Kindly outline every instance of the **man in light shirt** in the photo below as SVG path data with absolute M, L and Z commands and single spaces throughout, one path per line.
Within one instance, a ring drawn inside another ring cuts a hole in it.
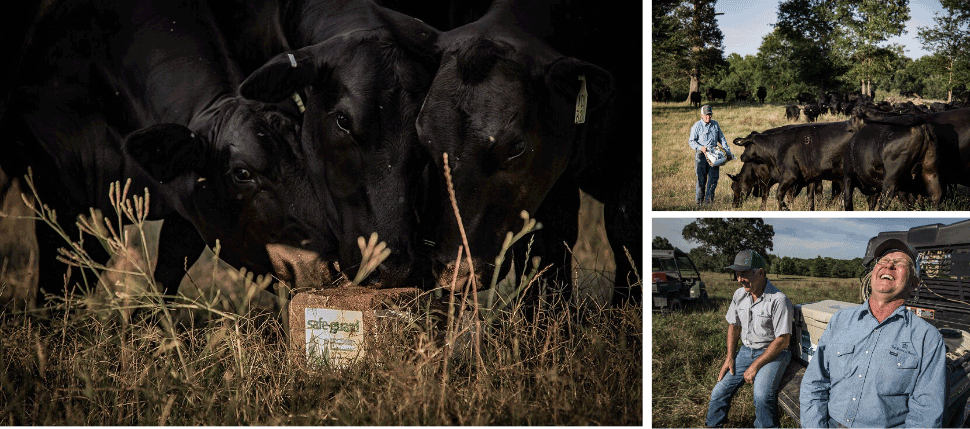
M 728 324 L 727 339 L 727 355 L 719 373 L 718 382 L 712 390 L 706 421 L 707 427 L 722 427 L 726 422 L 732 399 L 745 382 L 753 384 L 755 412 L 754 427 L 778 427 L 777 393 L 781 378 L 791 359 L 791 354 L 788 348 L 791 331 L 793 308 L 792 302 L 767 279 L 764 259 L 755 250 L 746 250 L 738 253 L 733 264 L 725 269 L 735 270 L 740 287 L 736 290 L 726 316 Z
M 701 109 L 701 119 L 692 126 L 688 141 L 689 146 L 695 150 L 695 169 L 697 176 L 697 183 L 695 191 L 695 201 L 698 205 L 713 202 L 715 191 L 719 177 L 719 166 L 712 166 L 706 157 L 707 151 L 722 150 L 726 153 L 726 162 L 734 158 L 725 136 L 717 121 L 712 119 L 713 113 L 711 105 L 704 105 Z
M 902 240 L 890 238 L 879 244 L 873 253 L 876 262 L 864 281 L 864 287 L 871 287 L 871 295 L 862 305 L 841 310 L 832 316 L 818 344 L 818 348 L 808 366 L 800 386 L 801 426 L 806 427 L 940 427 L 943 423 L 947 377 L 945 344 L 938 329 L 905 308 L 904 302 L 919 282 L 919 266 L 916 252 Z

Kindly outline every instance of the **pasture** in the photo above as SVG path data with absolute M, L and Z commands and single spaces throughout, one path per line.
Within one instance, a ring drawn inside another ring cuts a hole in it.
M 707 307 L 689 307 L 681 313 L 652 313 L 652 395 L 653 427 L 704 427 L 711 390 L 717 382 L 718 372 L 726 354 L 726 327 L 725 314 L 729 306 L 731 297 L 738 286 L 726 273 L 705 272 L 700 274 L 705 281 L 711 301 Z M 836 279 L 772 275 L 767 277 L 796 304 L 829 299 L 860 303 L 859 281 L 855 279 Z M 754 420 L 754 410 L 751 387 L 745 384 L 735 397 L 726 427 L 752 427 Z M 797 423 L 781 411 L 781 427 L 797 427 Z
M 302 356 L 288 351 L 286 326 L 281 314 L 287 310 L 287 300 L 264 290 L 268 281 L 231 268 L 208 251 L 189 270 L 176 299 L 167 306 L 152 289 L 143 261 L 153 259 L 158 222 L 136 223 L 125 228 L 132 242 L 122 251 L 113 252 L 113 261 L 89 289 L 54 301 L 57 310 L 45 312 L 31 308 L 37 280 L 36 244 L 32 242 L 33 229 L 48 226 L 31 218 L 15 184 L 5 200 L 0 225 L 0 248 L 3 264 L 0 274 L 0 337 L 0 422 L 11 425 L 641 425 L 643 421 L 643 313 L 639 306 L 553 312 L 544 310 L 527 319 L 522 308 L 511 306 L 483 330 L 477 351 L 465 342 L 444 342 L 448 334 L 463 335 L 458 327 L 443 332 L 430 312 L 417 311 L 415 320 L 399 322 L 382 347 L 365 362 L 343 369 L 309 365 Z M 612 275 L 600 266 L 606 255 L 596 255 L 595 232 L 573 249 L 584 262 L 575 275 L 585 280 L 578 287 Z M 582 218 L 591 223 L 602 222 L 601 214 L 584 212 Z
M 700 118 L 699 109 L 687 103 L 665 103 L 653 102 L 652 107 L 652 123 L 651 127 L 652 145 L 652 208 L 657 211 L 680 210 L 697 210 L 698 206 L 694 203 L 696 180 L 693 149 L 688 146 L 687 141 L 691 128 Z M 722 166 L 713 204 L 702 208 L 706 210 L 724 210 L 761 211 L 761 198 L 749 196 L 738 209 L 732 206 L 733 196 L 730 179 L 726 174 L 738 174 L 743 164 L 738 158 L 745 148 L 731 144 L 735 138 L 747 136 L 752 131 L 761 131 L 794 123 L 806 123 L 805 115 L 800 115 L 797 122 L 788 121 L 785 117 L 785 104 L 737 103 L 733 101 L 726 102 L 702 103 L 713 105 L 713 117 L 721 126 L 735 159 Z M 938 207 L 931 207 L 919 202 L 912 208 L 919 210 L 966 210 L 970 203 L 965 187 L 957 186 L 957 196 L 942 201 Z M 830 200 L 832 182 L 824 182 L 822 197 L 816 204 L 816 210 L 842 210 L 841 195 Z M 807 190 L 803 189 L 788 207 L 797 211 L 808 210 Z M 864 197 L 857 189 L 852 196 L 855 210 L 866 210 L 868 206 Z M 769 193 L 766 210 L 773 211 L 778 209 L 776 184 Z M 832 122 L 848 120 L 846 116 L 825 113 L 818 117 L 817 122 Z M 908 206 L 895 199 L 889 205 L 889 210 L 911 210 Z

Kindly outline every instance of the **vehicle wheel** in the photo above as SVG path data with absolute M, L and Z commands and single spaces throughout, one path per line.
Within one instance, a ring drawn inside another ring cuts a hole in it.
M 701 293 L 700 300 L 700 306 L 705 307 L 709 304 L 709 300 L 708 295 L 706 291 L 702 291 Z
M 682 303 L 680 299 L 675 298 L 670 300 L 668 305 L 671 312 L 677 311 L 681 311 L 682 309 Z

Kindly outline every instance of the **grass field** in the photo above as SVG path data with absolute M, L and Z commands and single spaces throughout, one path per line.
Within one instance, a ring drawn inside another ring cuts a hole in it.
M 593 299 L 590 304 L 563 311 L 527 311 L 513 305 L 477 330 L 469 323 L 441 326 L 441 315 L 412 308 L 413 319 L 396 321 L 364 361 L 341 369 L 308 364 L 303 354 L 292 353 L 282 312 L 288 308 L 286 299 L 263 290 L 265 283 L 225 265 L 209 250 L 191 267 L 175 301 L 165 306 L 144 271 L 144 260 L 151 260 L 158 222 L 127 226 L 134 237 L 144 229 L 147 245 L 137 240 L 115 256 L 91 292 L 66 296 L 51 312 L 31 309 L 36 286 L 36 249 L 32 229 L 48 226 L 18 217 L 31 215 L 20 201 L 19 189 L 13 188 L 4 202 L 5 217 L 0 217 L 0 300 L 0 424 L 17 425 L 438 425 L 643 425 L 643 312 L 639 304 L 605 309 L 594 304 L 608 302 L 611 296 L 595 286 L 612 280 L 612 256 L 600 253 L 604 231 L 586 231 L 575 246 L 579 292 Z M 584 223 L 603 223 L 601 212 L 581 214 Z
M 678 210 L 698 210 L 694 202 L 696 179 L 694 160 L 694 150 L 689 147 L 687 141 L 692 125 L 700 119 L 699 109 L 687 103 L 663 103 L 653 102 L 652 107 L 652 208 L 657 211 Z M 729 210 L 760 211 L 762 199 L 750 197 L 736 210 L 732 204 L 731 180 L 726 174 L 737 174 L 743 165 L 738 158 L 745 148 L 731 144 L 735 138 L 747 136 L 752 131 L 761 131 L 793 123 L 785 118 L 784 104 L 744 104 L 714 102 L 713 106 L 713 119 L 719 123 L 736 158 L 720 168 L 720 177 L 715 193 L 715 202 L 710 206 L 705 206 L 704 210 Z M 966 210 L 970 205 L 970 199 L 962 194 L 952 199 L 941 202 L 939 207 L 915 207 L 919 209 L 940 210 Z M 823 199 L 816 203 L 816 210 L 842 210 L 841 196 L 830 202 L 831 182 L 824 182 Z M 803 190 L 789 207 L 793 210 L 808 210 L 807 191 Z M 857 191 L 853 194 L 854 210 L 867 210 L 868 206 L 863 195 Z M 773 211 L 778 209 L 775 184 L 769 195 L 766 210 Z M 847 120 L 846 116 L 826 114 L 818 117 L 818 122 L 833 122 Z M 894 199 L 889 206 L 889 210 L 910 210 L 907 206 Z M 806 118 L 802 114 L 797 123 L 806 123 Z
M 727 273 L 701 272 L 711 299 L 707 307 L 689 307 L 682 313 L 652 313 L 652 427 L 704 427 L 711 390 L 717 382 L 717 375 L 726 355 L 726 327 L 725 314 L 738 284 L 729 278 Z M 833 279 L 769 275 L 769 280 L 789 297 L 794 305 L 828 299 L 860 303 L 859 281 L 855 279 Z M 753 427 L 754 411 L 751 386 L 745 385 L 735 397 L 726 427 Z M 797 427 L 797 423 L 780 411 L 782 427 Z

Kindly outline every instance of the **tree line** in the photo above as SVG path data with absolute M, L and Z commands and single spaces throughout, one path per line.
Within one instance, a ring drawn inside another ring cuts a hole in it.
M 889 38 L 903 34 L 910 12 L 908 0 L 783 0 L 779 5 L 777 20 L 771 33 L 763 37 L 757 55 L 724 55 L 723 34 L 718 27 L 714 10 L 715 3 L 696 0 L 654 0 L 653 5 L 653 87 L 670 89 L 675 100 L 686 100 L 690 91 L 701 91 L 701 86 L 722 89 L 730 92 L 767 87 L 770 101 L 792 101 L 799 93 L 850 92 L 877 93 L 877 98 L 903 95 L 950 101 L 970 88 L 970 3 L 965 0 L 941 0 L 943 11 L 935 15 L 933 26 L 919 27 L 917 39 L 930 54 L 917 59 L 907 58 L 901 45 L 885 43 Z
M 703 218 L 690 223 L 683 230 L 682 235 L 686 239 L 700 245 L 687 252 L 699 271 L 725 272 L 724 267 L 731 265 L 738 252 L 748 249 L 756 250 L 765 258 L 769 273 L 779 275 L 795 275 L 828 278 L 859 278 L 864 272 L 861 257 L 845 260 L 819 256 L 815 258 L 799 258 L 774 255 L 769 252 L 773 249 L 773 227 L 759 218 L 741 218 L 733 219 Z M 667 237 L 655 236 L 652 243 L 654 249 L 674 249 Z

